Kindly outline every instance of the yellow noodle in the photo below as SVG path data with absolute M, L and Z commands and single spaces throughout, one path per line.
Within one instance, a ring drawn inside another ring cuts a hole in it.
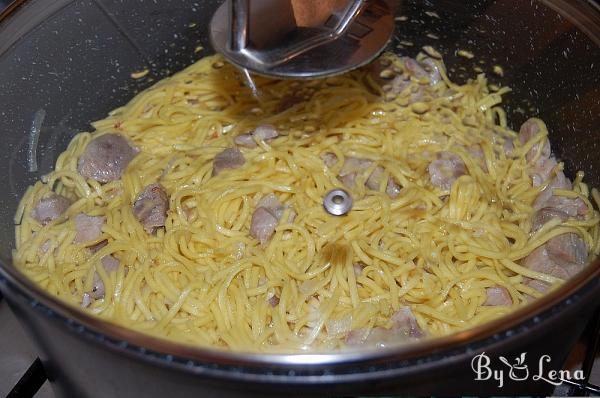
M 15 265 L 38 285 L 73 305 L 79 305 L 99 278 L 105 286 L 105 296 L 91 301 L 85 310 L 105 319 L 149 334 L 191 344 L 247 351 L 289 352 L 343 347 L 349 330 L 336 331 L 332 324 L 344 322 L 364 338 L 375 328 L 392 328 L 391 316 L 402 307 L 411 307 L 419 326 L 430 336 L 452 333 L 499 317 L 542 294 L 528 285 L 532 278 L 556 287 L 563 280 L 522 266 L 521 260 L 549 240 L 568 232 L 583 237 L 594 258 L 600 251 L 600 213 L 592 209 L 583 219 L 553 220 L 531 234 L 534 201 L 550 181 L 534 188 L 530 175 L 532 165 L 542 156 L 542 144 L 549 133 L 541 121 L 539 134 L 522 146 L 500 105 L 507 88 L 491 91 L 483 74 L 463 85 L 452 83 L 438 60 L 442 81 L 432 86 L 428 80 L 412 78 L 410 86 L 396 97 L 381 99 L 383 92 L 367 68 L 341 76 L 312 81 L 278 81 L 257 77 L 258 99 L 243 84 L 240 72 L 214 55 L 155 85 L 94 124 L 95 132 L 78 134 L 57 160 L 55 170 L 27 190 L 15 214 Z M 112 131 L 122 134 L 140 150 L 120 180 L 105 184 L 85 179 L 76 171 L 79 157 L 92 139 Z M 373 161 L 356 179 L 353 210 L 345 217 L 335 218 L 324 211 L 322 201 L 328 191 L 343 184 L 336 178 L 348 157 L 368 158 Z M 144 186 L 160 181 L 170 196 L 166 226 L 150 236 L 132 214 L 132 204 Z M 270 142 L 257 141 L 256 149 L 243 149 L 245 166 L 212 176 L 213 159 L 224 149 L 234 146 L 234 138 L 262 124 L 272 124 L 281 136 Z M 272 239 L 263 246 L 248 234 L 253 214 L 262 197 L 273 192 L 287 207 Z M 451 150 L 464 161 L 468 174 L 456 180 L 448 193 L 433 187 L 427 169 L 439 151 Z M 42 227 L 30 214 L 38 202 L 53 191 L 74 201 L 62 216 Z M 95 241 L 76 245 L 73 217 L 79 213 L 107 217 L 100 237 Z M 556 189 L 554 195 L 583 201 L 589 209 L 600 204 L 600 194 L 583 183 L 583 173 L 578 173 L 571 190 Z M 504 287 L 512 299 L 512 306 L 486 306 L 486 288 Z M 384 169 L 379 185 L 373 191 L 364 184 L 378 165 Z M 101 259 L 112 254 L 120 263 L 115 273 L 104 270 Z M 389 177 L 403 188 L 394 199 L 385 194 Z M 338 163 L 328 168 L 320 157 L 327 152 L 335 155 Z M 503 147 L 506 140 L 515 141 L 514 155 L 506 154 Z M 395 67 L 405 68 L 398 57 L 385 55 Z M 92 252 L 89 247 L 107 240 L 107 245 Z M 409 104 L 413 93 L 423 93 L 417 103 Z M 285 110 L 281 104 L 291 98 L 293 105 Z M 485 159 L 473 154 L 478 145 Z M 524 156 L 533 149 L 533 160 Z M 562 172 L 561 163 L 552 172 Z

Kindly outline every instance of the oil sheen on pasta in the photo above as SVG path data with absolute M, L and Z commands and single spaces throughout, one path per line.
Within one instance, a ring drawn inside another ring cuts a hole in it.
M 554 195 L 583 202 L 589 211 L 566 219 L 554 218 L 532 233 L 536 200 L 549 181 L 533 182 L 534 164 L 540 157 L 548 131 L 540 120 L 531 140 L 521 144 L 517 132 L 510 129 L 500 103 L 508 89 L 491 91 L 483 74 L 461 86 L 448 80 L 441 61 L 419 55 L 420 64 L 388 54 L 376 65 L 341 76 L 313 81 L 280 81 L 257 78 L 258 97 L 254 97 L 238 71 L 217 56 L 208 57 L 136 96 L 130 103 L 94 124 L 95 132 L 78 134 L 57 160 L 55 170 L 27 190 L 16 217 L 15 265 L 44 290 L 101 318 L 146 333 L 197 345 L 243 351 L 291 352 L 339 348 L 351 345 L 385 345 L 464 330 L 504 315 L 540 296 L 546 287 L 560 285 L 562 278 L 524 266 L 524 259 L 554 237 L 572 233 L 585 242 L 589 261 L 599 254 L 599 216 L 588 199 L 592 194 L 578 173 L 571 189 L 556 189 Z M 106 133 L 119 133 L 139 150 L 119 180 L 101 184 L 78 173 L 78 160 L 91 140 Z M 169 207 L 164 227 L 147 230 L 133 214 L 133 204 L 145 186 L 157 183 L 166 189 Z M 213 173 L 214 158 L 228 148 L 237 148 L 234 138 L 264 125 L 274 126 L 280 136 L 271 140 L 256 140 L 255 148 L 238 147 L 246 161 L 242 166 Z M 273 193 L 283 210 L 274 234 L 262 242 L 250 235 L 252 217 L 262 199 Z M 53 193 L 67 197 L 71 204 L 59 217 L 43 225 L 31 216 L 37 204 Z M 353 210 L 343 218 L 330 215 L 323 208 L 323 197 L 333 188 L 347 188 L 354 200 Z M 449 189 L 432 184 L 431 165 L 437 160 L 462 162 L 463 172 L 451 178 Z M 99 237 L 76 244 L 76 215 L 105 217 Z M 489 303 L 489 289 L 503 291 L 507 303 Z M 101 280 L 104 290 L 102 297 L 89 298 L 94 285 Z M 369 161 L 346 172 L 343 166 L 356 159 Z M 375 187 L 365 185 L 376 170 L 380 177 Z M 440 73 L 434 78 L 419 73 L 426 67 Z M 552 167 L 551 174 L 562 173 L 561 162 Z M 388 193 L 387 181 L 394 182 L 397 192 Z M 111 268 L 100 260 L 112 255 Z M 344 176 L 350 174 L 353 181 L 344 186 Z

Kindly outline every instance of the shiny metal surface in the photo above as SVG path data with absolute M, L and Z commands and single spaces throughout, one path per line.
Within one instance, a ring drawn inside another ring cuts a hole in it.
M 350 194 L 346 191 L 342 189 L 335 189 L 327 193 L 327 194 L 324 198 L 323 204 L 324 208 L 328 213 L 332 215 L 339 216 L 346 215 L 352 208 L 353 204 L 353 200 Z
M 216 12 L 211 23 L 210 32 L 213 46 L 231 62 L 242 68 L 261 75 L 283 78 L 312 78 L 336 75 L 359 67 L 369 62 L 381 53 L 391 38 L 394 25 L 392 11 L 387 3 L 381 0 L 322 0 L 261 0 L 251 2 L 247 0 L 227 0 Z M 256 20 L 270 22 L 257 24 Z

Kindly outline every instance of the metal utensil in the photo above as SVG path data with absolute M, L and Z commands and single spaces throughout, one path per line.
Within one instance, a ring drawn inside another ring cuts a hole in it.
M 340 74 L 368 63 L 380 54 L 391 38 L 394 27 L 394 18 L 389 4 L 382 0 L 226 0 L 213 17 L 210 30 L 213 47 L 235 65 L 261 75 L 283 78 L 315 78 Z

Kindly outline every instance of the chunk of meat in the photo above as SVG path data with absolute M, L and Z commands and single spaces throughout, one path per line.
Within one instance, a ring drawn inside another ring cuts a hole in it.
M 279 222 L 278 218 L 269 210 L 263 207 L 258 207 L 255 211 L 252 217 L 250 231 L 250 235 L 264 245 L 271 239 Z
M 532 179 L 532 186 L 537 187 L 541 185 L 552 177 L 552 173 L 554 169 L 558 163 L 554 157 L 539 159 L 528 171 L 528 173 Z M 561 171 L 559 171 L 556 178 L 560 178 Z M 561 176 L 564 177 L 564 174 Z
M 544 293 L 548 290 L 551 285 L 545 282 L 535 279 L 529 279 L 523 283 L 525 284 L 525 285 L 530 287 L 535 290 L 540 291 L 538 292 Z
M 340 169 L 339 177 L 342 177 L 353 174 L 357 174 L 366 171 L 370 167 L 373 162 L 372 160 L 356 158 L 354 157 L 346 157 L 344 164 L 341 170 Z
M 334 153 L 326 152 L 328 153 L 324 153 L 320 156 L 326 166 L 330 168 L 337 164 L 338 159 L 336 155 Z
M 411 58 L 406 57 L 402 58 L 405 68 L 407 72 L 418 80 L 428 79 L 431 85 L 437 84 L 441 80 L 441 76 L 439 68 L 437 64 L 433 59 L 429 58 L 425 58 L 419 62 Z
M 92 290 L 88 293 L 91 298 L 95 300 L 102 299 L 105 297 L 105 286 L 100 275 L 96 272 L 94 275 Z M 104 256 L 101 260 L 102 265 L 107 274 L 111 274 L 117 270 L 119 266 L 119 262 L 116 258 L 111 255 L 107 255 L 109 256 Z
M 46 225 L 61 216 L 71 205 L 71 200 L 63 196 L 54 194 L 46 198 L 41 199 L 36 206 L 31 212 L 31 216 L 42 225 Z
M 547 250 L 551 259 L 557 264 L 565 266 L 571 264 L 586 265 L 588 254 L 588 249 L 583 239 L 576 234 L 572 233 L 568 233 L 554 237 L 547 242 Z
M 362 274 L 363 270 L 366 266 L 364 263 L 360 262 L 353 264 L 353 268 L 355 276 L 359 276 Z
M 96 180 L 101 183 L 105 183 L 120 179 L 123 173 L 131 161 L 137 154 L 138 150 L 130 144 L 130 142 L 120 134 L 105 134 L 90 141 L 78 162 L 78 172 L 84 177 Z
M 569 275 L 564 268 L 557 265 L 549 256 L 546 245 L 542 245 L 536 249 L 524 259 L 522 261 L 522 265 L 527 268 L 531 269 L 534 271 L 543 273 L 563 279 L 568 279 Z
M 527 268 L 566 280 L 570 278 L 582 269 L 587 259 L 588 251 L 587 247 L 580 237 L 564 236 L 574 234 L 566 234 L 553 238 L 544 245 L 537 248 L 530 254 L 522 260 L 522 265 Z
M 449 191 L 453 183 L 461 176 L 466 174 L 466 168 L 461 158 L 451 152 L 437 152 L 437 159 L 430 163 L 428 168 L 431 184 L 443 191 Z
M 511 139 L 506 139 L 503 144 L 503 148 L 504 152 L 507 157 L 512 156 L 514 149 L 514 141 Z
M 369 189 L 378 191 L 379 189 L 382 177 L 383 178 L 385 170 L 382 166 L 377 166 L 371 174 L 367 180 L 365 184 Z M 387 182 L 386 189 L 386 193 L 389 197 L 393 198 L 397 198 L 401 190 L 401 186 L 396 183 L 393 178 L 389 177 Z
M 570 217 L 578 217 L 585 216 L 589 211 L 588 207 L 582 199 L 578 198 L 571 198 L 554 194 L 554 189 L 572 190 L 572 182 L 566 177 L 562 171 L 558 171 L 550 183 L 538 196 L 535 201 L 533 207 L 535 211 L 544 208 L 552 208 L 565 213 Z
M 256 128 L 253 132 L 239 135 L 234 140 L 236 145 L 245 147 L 250 148 L 256 148 L 258 145 L 256 141 L 263 141 L 269 143 L 273 140 L 279 136 L 279 134 L 276 128 L 270 125 L 261 125 Z
M 86 308 L 90 306 L 92 302 L 92 299 L 89 293 L 84 293 L 82 297 L 81 306 L 81 308 Z
M 274 194 L 270 194 L 262 198 L 257 207 L 251 219 L 250 235 L 264 245 L 270 240 L 284 213 L 289 207 L 281 204 Z M 291 208 L 288 219 L 288 222 L 293 222 L 297 214 Z
M 373 161 L 367 159 L 363 159 L 352 157 L 346 157 L 343 165 L 338 175 L 338 179 L 347 187 L 350 188 L 354 187 L 356 178 L 370 167 Z
M 394 95 L 398 95 L 402 93 L 410 87 L 411 83 L 410 79 L 407 79 L 403 76 L 396 76 L 388 83 L 384 84 L 382 88 L 383 88 L 384 92 L 393 94 Z M 412 103 L 417 101 L 416 98 Z
M 539 119 L 531 118 L 522 125 L 519 132 L 519 140 L 522 146 L 531 140 L 536 137 L 545 126 L 544 122 Z M 532 161 L 540 149 L 541 144 L 542 146 L 540 159 L 545 159 L 550 157 L 551 151 L 550 143 L 548 138 L 544 137 L 541 143 L 536 143 L 526 155 L 527 161 Z
M 499 286 L 493 286 L 495 287 L 490 287 L 486 289 L 486 300 L 484 304 L 486 306 L 510 306 L 513 304 L 512 299 L 507 289 L 503 287 Z
M 485 154 L 481 145 L 474 145 L 468 148 L 468 150 L 469 154 L 474 157 L 478 159 L 479 166 L 480 166 L 483 171 L 487 173 L 488 169 L 486 161 Z
M 239 149 L 235 148 L 229 148 L 216 155 L 214 159 L 213 166 L 213 171 L 212 175 L 214 176 L 218 175 L 222 171 L 228 169 L 235 169 L 240 167 L 245 164 L 245 159 L 242 153 Z
M 139 195 L 133 205 L 133 213 L 136 218 L 142 225 L 147 233 L 151 234 L 155 232 L 157 228 L 164 227 L 168 209 L 169 207 L 169 199 L 165 189 L 160 183 L 155 183 L 146 187 Z
M 268 301 L 271 307 L 275 307 L 279 304 L 280 300 L 279 296 L 273 295 Z
M 540 229 L 544 225 L 548 222 L 554 219 L 558 219 L 563 222 L 570 218 L 568 214 L 558 209 L 550 207 L 545 207 L 535 212 L 532 222 L 532 231 L 534 232 Z
M 392 64 L 389 59 L 383 57 L 372 63 L 371 68 L 371 75 L 373 79 L 381 88 L 385 94 L 385 100 L 394 100 L 398 95 L 409 96 L 408 105 L 422 100 L 425 92 L 423 86 L 418 84 L 413 84 L 410 78 L 411 76 L 420 81 L 427 79 L 432 86 L 440 82 L 441 78 L 440 68 L 436 62 L 430 58 L 424 58 L 420 63 L 414 59 L 406 57 L 401 59 L 405 72 L 400 68 Z
M 101 229 L 106 220 L 106 218 L 102 216 L 91 216 L 81 213 L 74 217 L 74 221 L 76 230 L 76 234 L 74 240 L 75 243 L 84 243 L 97 240 L 101 236 L 102 232 Z
M 427 57 L 421 60 L 421 64 L 427 75 L 430 81 L 430 84 L 434 85 L 438 84 L 441 80 L 441 75 L 440 68 L 435 60 Z
M 423 337 L 426 335 L 418 325 L 414 316 L 409 307 L 403 307 L 393 315 L 391 319 L 393 323 L 391 328 L 376 327 L 368 331 L 362 328 L 353 330 L 349 333 L 346 339 L 346 344 L 350 346 L 358 346 L 362 345 L 367 346 L 385 347 L 394 343 L 410 340 L 415 340 Z
M 562 171 L 558 171 L 556 175 L 546 187 L 538 196 L 534 204 L 534 208 L 548 207 L 550 206 L 546 206 L 547 203 L 554 194 L 554 189 L 572 190 L 572 186 L 571 181 L 566 177 Z
M 420 338 L 425 336 L 424 331 L 419 327 L 415 317 L 410 308 L 411 307 L 403 307 L 396 312 L 391 318 L 393 322 L 392 330 L 399 332 L 409 337 L 414 338 Z
M 338 175 L 338 179 L 348 188 L 353 188 L 357 177 L 368 169 L 373 163 L 371 160 L 352 157 L 346 157 L 343 165 Z M 369 176 L 364 185 L 371 190 L 379 190 L 381 180 L 384 176 L 385 170 L 382 166 L 377 166 Z M 400 194 L 401 187 L 390 177 L 388 180 L 386 187 L 386 192 L 391 198 L 395 198 Z M 339 161 L 336 155 L 332 153 L 325 153 L 321 155 L 321 157 L 327 167 L 333 167 Z

